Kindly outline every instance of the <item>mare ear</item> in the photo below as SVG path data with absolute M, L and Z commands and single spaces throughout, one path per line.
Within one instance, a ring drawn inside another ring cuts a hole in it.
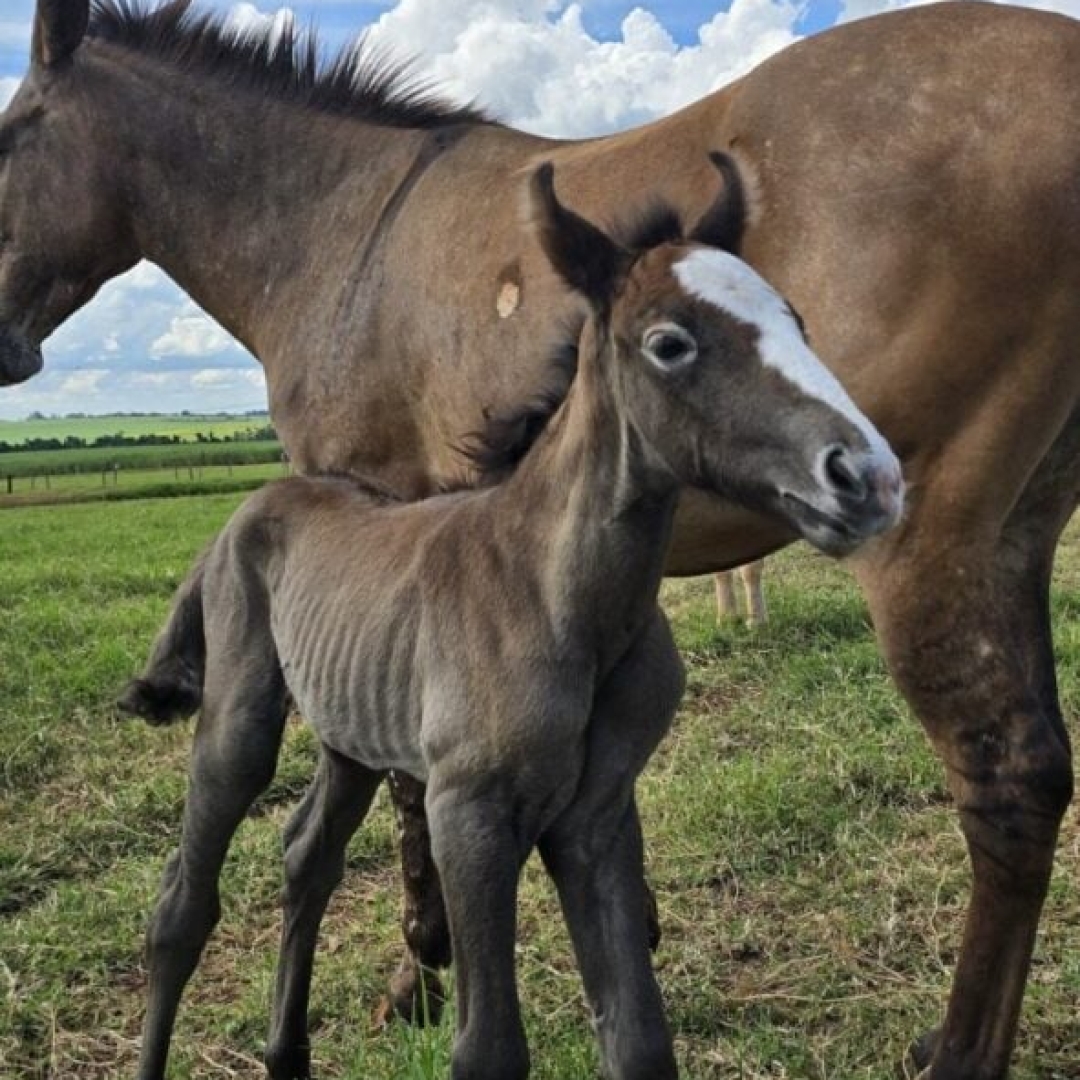
M 44 67 L 54 67 L 69 59 L 86 34 L 89 18 L 89 0 L 38 0 L 34 22 L 31 49 L 31 63 Z
M 532 174 L 529 187 L 529 207 L 543 250 L 555 270 L 567 285 L 582 294 L 595 306 L 601 307 L 610 301 L 626 254 L 602 231 L 560 203 L 554 191 L 554 166 L 547 161 Z
M 746 224 L 747 211 L 744 186 L 736 164 L 728 154 L 721 152 L 712 152 L 709 156 L 712 163 L 720 173 L 723 181 L 723 187 L 718 197 L 690 232 L 688 239 L 719 248 L 733 254 L 738 254 Z

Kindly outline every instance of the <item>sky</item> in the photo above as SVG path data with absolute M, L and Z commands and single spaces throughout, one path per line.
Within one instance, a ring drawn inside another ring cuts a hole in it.
M 273 0 L 196 0 L 196 4 L 220 10 L 238 27 L 272 25 L 274 19 L 293 17 L 302 25 L 314 24 L 327 47 L 341 47 L 365 30 L 397 55 L 416 57 L 418 69 L 458 99 L 480 103 L 501 120 L 547 136 L 584 137 L 621 129 L 661 116 L 729 82 L 786 45 L 839 22 L 921 2 L 916 0 L 583 0 L 329 0 L 279 5 Z M 51 414 L 132 411 L 240 411 L 266 406 L 265 384 L 259 364 L 150 263 L 144 263 L 104 286 L 94 299 L 45 341 L 45 371 L 21 386 L 0 388 L 0 418 L 15 419 L 36 412 Z M 0 108 L 11 98 L 27 66 L 34 0 L 4 0 L 0 21 Z M 1080 19 L 1080 0 L 1029 0 L 1028 5 L 1059 10 Z

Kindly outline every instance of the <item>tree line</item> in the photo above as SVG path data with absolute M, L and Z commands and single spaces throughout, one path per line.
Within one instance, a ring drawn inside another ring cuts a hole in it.
M 241 430 L 228 434 L 217 434 L 213 432 L 195 432 L 193 437 L 170 434 L 149 433 L 138 435 L 127 435 L 120 433 L 102 435 L 89 439 L 73 435 L 61 437 L 33 437 L 17 443 L 0 440 L 0 454 L 33 451 L 48 451 L 127 447 L 176 445 L 187 442 L 202 443 L 245 443 L 277 440 L 277 435 L 274 427 L 269 424 Z

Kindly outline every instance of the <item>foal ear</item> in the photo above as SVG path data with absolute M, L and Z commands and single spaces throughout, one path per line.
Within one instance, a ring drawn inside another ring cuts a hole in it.
M 89 19 L 89 0 L 38 0 L 33 29 L 31 49 L 31 59 L 33 64 L 44 67 L 54 67 L 66 61 L 73 53 L 85 35 Z
M 745 191 L 741 176 L 734 161 L 727 153 L 713 152 L 709 156 L 712 163 L 720 173 L 723 181 L 723 187 L 718 197 L 690 232 L 688 239 L 720 248 L 732 254 L 738 254 L 745 228 L 747 212 Z
M 543 250 L 555 270 L 567 285 L 582 294 L 595 306 L 602 306 L 611 300 L 625 253 L 605 233 L 559 202 L 554 189 L 554 167 L 549 161 L 537 168 L 531 178 L 529 188 L 529 207 Z

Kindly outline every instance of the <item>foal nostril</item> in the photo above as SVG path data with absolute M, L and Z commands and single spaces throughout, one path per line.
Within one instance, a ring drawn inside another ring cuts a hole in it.
M 825 477 L 838 496 L 860 503 L 867 497 L 868 487 L 862 471 L 859 469 L 848 450 L 841 446 L 835 446 L 825 451 L 823 464 Z

